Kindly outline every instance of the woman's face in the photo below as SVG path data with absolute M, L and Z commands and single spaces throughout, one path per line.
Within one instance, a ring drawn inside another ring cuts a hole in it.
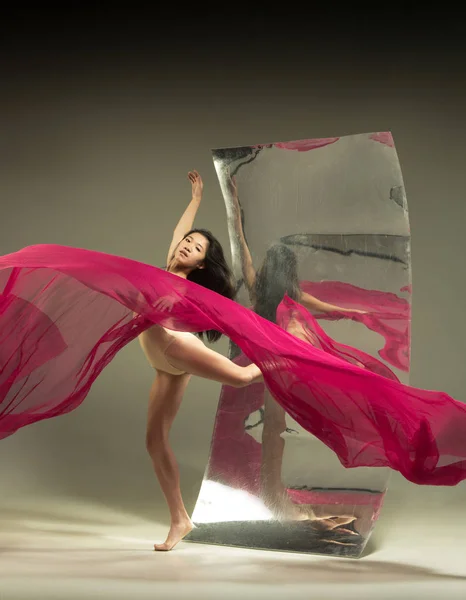
M 185 237 L 179 244 L 175 252 L 175 259 L 179 265 L 185 268 L 202 268 L 207 251 L 209 242 L 203 235 L 197 232 L 195 232 Z

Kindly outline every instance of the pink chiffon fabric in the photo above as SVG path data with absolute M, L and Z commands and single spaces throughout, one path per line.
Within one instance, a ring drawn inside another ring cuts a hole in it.
M 409 353 L 404 352 L 409 346 L 409 323 L 410 311 L 408 302 L 392 293 L 369 290 L 338 281 L 311 282 L 301 282 L 301 289 L 325 301 L 343 308 L 366 310 L 365 314 L 336 311 L 329 313 L 320 313 L 314 317 L 301 305 L 288 298 L 278 306 L 277 321 L 281 328 L 288 330 L 293 323 L 299 323 L 302 339 L 318 348 L 390 379 L 398 380 L 397 376 L 382 362 L 362 351 L 335 341 L 321 328 L 316 319 L 332 320 L 346 318 L 361 322 L 385 338 L 385 346 L 379 353 L 395 366 L 399 366 L 398 356 L 409 359 Z M 265 386 L 261 383 L 238 389 L 223 385 L 219 401 L 207 475 L 211 479 L 246 490 L 255 494 L 260 495 L 260 472 L 262 457 L 261 444 L 245 430 L 245 422 L 250 415 L 264 407 Z M 243 367 L 251 362 L 242 353 L 233 360 Z M 392 352 L 384 352 L 388 345 Z M 287 490 L 292 495 L 296 490 Z M 408 370 L 409 362 L 404 364 Z
M 408 300 L 400 297 L 396 294 L 382 291 L 364 289 L 344 282 L 333 281 L 307 282 L 301 284 L 302 290 L 316 297 L 320 300 L 340 307 L 364 310 L 365 314 L 351 313 L 351 319 L 361 323 L 371 330 L 383 336 L 385 340 L 384 347 L 379 351 L 379 355 L 391 365 L 405 372 L 409 371 L 410 357 L 410 328 L 411 308 Z M 316 318 L 329 320 L 338 319 L 347 314 L 336 313 L 322 313 Z M 399 291 L 410 293 L 410 286 L 406 286 Z
M 441 392 L 420 390 L 343 359 L 339 355 L 301 340 L 246 308 L 211 291 L 155 267 L 125 258 L 87 250 L 54 245 L 36 245 L 0 258 L 0 437 L 5 437 L 29 424 L 69 412 L 84 400 L 96 378 L 122 348 L 154 323 L 176 330 L 194 332 L 213 328 L 230 338 L 263 373 L 265 383 L 277 402 L 304 428 L 333 450 L 345 467 L 373 466 L 390 467 L 414 483 L 435 485 L 454 485 L 466 478 L 466 405 Z M 279 310 L 300 314 L 300 306 L 285 297 Z

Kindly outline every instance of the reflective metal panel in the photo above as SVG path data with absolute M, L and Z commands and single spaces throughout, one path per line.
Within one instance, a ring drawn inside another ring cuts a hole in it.
M 303 303 L 319 320 L 319 324 L 332 339 L 374 356 L 406 384 L 409 376 L 411 270 L 409 221 L 401 171 L 391 133 L 378 133 L 213 150 L 213 159 L 226 206 L 233 267 L 238 289 L 238 301 L 271 320 L 275 319 L 274 293 L 280 293 L 280 285 L 289 286 L 293 263 L 297 265 L 297 282 Z M 386 469 L 368 468 L 344 469 L 333 452 L 289 417 L 261 384 L 237 390 L 224 386 L 221 393 L 208 465 L 193 516 L 196 528 L 185 538 L 189 541 L 355 557 L 361 555 L 380 512 L 390 472 Z M 349 319 L 332 320 L 325 308 L 328 304 L 371 311 L 379 316 L 368 325 Z M 232 344 L 229 356 L 243 365 L 249 362 Z M 264 289 L 257 286 L 258 273 L 269 279 Z M 322 304 L 309 306 L 309 296 Z

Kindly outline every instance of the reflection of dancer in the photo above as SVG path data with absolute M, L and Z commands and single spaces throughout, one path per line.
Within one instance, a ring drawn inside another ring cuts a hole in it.
M 243 275 L 250 299 L 256 313 L 273 322 L 277 322 L 277 310 L 286 295 L 310 311 L 325 313 L 362 313 L 363 311 L 347 309 L 323 302 L 300 289 L 295 253 L 285 245 L 277 244 L 268 249 L 266 256 L 259 270 L 255 270 L 249 248 L 245 238 L 240 207 L 235 180 L 231 179 L 235 214 L 235 231 L 239 242 Z M 265 388 L 261 458 L 261 494 L 265 504 L 278 518 L 289 518 L 301 520 L 317 519 L 316 514 L 310 506 L 297 505 L 292 502 L 282 481 L 281 474 L 285 442 L 282 436 L 286 429 L 286 412 L 273 398 L 269 391 Z M 301 321 L 291 316 L 286 323 L 286 330 L 296 337 L 317 345 L 317 339 L 313 340 L 308 328 L 304 328 Z M 353 521 L 355 517 L 342 515 L 338 517 L 319 517 L 321 527 L 331 529 Z
M 370 290 L 339 281 L 302 281 L 301 286 L 302 290 L 316 296 L 323 301 L 348 307 L 357 307 L 362 308 L 367 312 L 352 316 L 352 320 L 360 323 L 384 338 L 384 345 L 377 353 L 389 364 L 405 372 L 409 371 L 410 337 L 409 331 L 410 319 L 410 304 L 408 300 L 401 297 L 396 294 L 377 290 Z M 339 314 L 321 313 L 315 317 L 319 319 L 331 320 L 338 318 Z M 399 291 L 410 293 L 410 286 L 405 286 Z

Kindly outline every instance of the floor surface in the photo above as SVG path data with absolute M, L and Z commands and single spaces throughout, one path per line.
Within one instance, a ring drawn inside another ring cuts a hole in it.
M 352 599 L 369 598 L 404 600 L 410 598 L 466 598 L 466 563 L 465 556 L 466 522 L 463 509 L 466 490 L 461 487 L 447 489 L 433 488 L 418 488 L 397 480 L 388 495 L 378 527 L 361 559 L 344 559 L 319 556 L 212 546 L 185 542 L 169 553 L 152 552 L 152 544 L 163 539 L 167 524 L 142 521 L 105 507 L 70 499 L 29 498 L 7 503 L 3 501 L 0 522 L 0 600 L 47 600 L 102 599 L 219 598 L 263 599 L 284 598 Z

